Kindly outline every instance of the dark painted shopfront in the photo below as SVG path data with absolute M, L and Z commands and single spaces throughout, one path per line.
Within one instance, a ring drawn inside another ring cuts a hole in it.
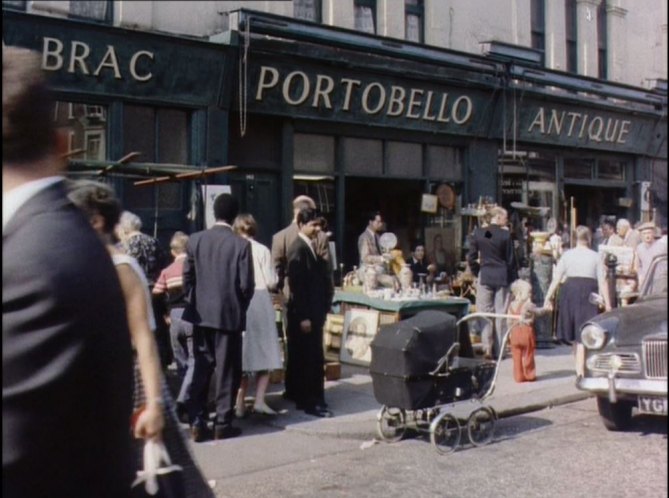
M 42 53 L 42 66 L 47 71 L 58 98 L 54 119 L 70 130 L 70 151 L 82 150 L 71 158 L 71 176 L 96 178 L 112 184 L 120 195 L 126 208 L 141 216 L 147 233 L 156 233 L 164 244 L 176 229 L 190 231 L 202 224 L 197 182 L 171 182 L 150 186 L 134 186 L 135 182 L 147 176 L 130 174 L 144 164 L 170 164 L 196 171 L 205 166 L 227 165 L 227 132 L 230 95 L 229 77 L 234 68 L 233 48 L 185 38 L 128 30 L 87 22 L 34 15 L 3 10 L 3 43 L 33 49 Z M 115 167 L 102 176 L 97 172 L 131 152 L 141 152 L 120 174 Z M 208 177 L 207 182 L 226 182 L 226 177 Z
M 378 208 L 385 216 L 389 230 L 395 232 L 406 255 L 412 242 L 423 239 L 433 252 L 446 240 L 447 258 L 459 260 L 466 232 L 472 227 L 472 218 L 461 216 L 461 207 L 487 197 L 509 207 L 512 201 L 551 208 L 550 215 L 566 222 L 572 197 L 579 223 L 596 226 L 601 215 L 625 216 L 635 221 L 651 212 L 641 213 L 641 181 L 651 180 L 653 168 L 666 171 L 666 95 L 482 56 L 428 48 L 421 45 L 386 40 L 356 32 L 241 10 L 236 16 L 239 51 L 245 57 L 230 124 L 230 161 L 253 173 L 250 186 L 261 178 L 280 192 L 282 222 L 290 220 L 290 198 L 300 193 L 309 193 L 327 215 L 339 258 L 348 268 L 357 263 L 356 237 L 366 228 L 365 212 Z M 445 192 L 458 196 L 454 206 L 445 201 L 436 214 L 421 213 L 421 194 Z M 656 206 L 666 221 L 666 194 L 656 195 Z M 658 194 L 666 189 L 666 175 L 655 187 Z

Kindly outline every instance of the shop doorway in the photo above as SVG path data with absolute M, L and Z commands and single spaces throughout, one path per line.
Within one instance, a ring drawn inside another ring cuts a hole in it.
M 422 237 L 422 217 L 420 209 L 421 196 L 424 191 L 423 181 L 415 180 L 407 180 L 372 178 L 346 178 L 345 189 L 345 211 L 344 244 L 342 249 L 343 261 L 346 271 L 359 264 L 359 257 L 357 245 L 358 236 L 365 230 L 367 223 L 367 216 L 369 212 L 380 211 L 386 223 L 386 229 L 396 235 L 398 240 L 398 247 L 402 250 L 405 257 L 409 257 L 411 245 L 418 239 Z
M 570 185 L 565 183 L 564 187 L 565 199 L 568 208 L 570 205 L 570 198 L 574 198 L 574 206 L 576 209 L 576 224 L 588 226 L 593 232 L 599 225 L 601 216 L 615 216 L 616 218 L 625 217 L 627 214 L 627 209 L 619 205 L 619 198 L 625 197 L 625 188 L 604 188 L 596 186 Z

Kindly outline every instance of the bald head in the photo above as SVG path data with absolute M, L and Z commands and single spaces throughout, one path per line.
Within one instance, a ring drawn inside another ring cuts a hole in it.
M 314 200 L 310 197 L 306 195 L 301 195 L 296 197 L 293 201 L 293 212 L 294 216 L 293 219 L 294 223 L 297 219 L 297 216 L 300 211 L 306 209 L 310 209 L 314 210 L 316 207 Z
M 624 238 L 631 226 L 630 222 L 627 219 L 621 218 L 617 221 L 616 228 L 617 234 Z

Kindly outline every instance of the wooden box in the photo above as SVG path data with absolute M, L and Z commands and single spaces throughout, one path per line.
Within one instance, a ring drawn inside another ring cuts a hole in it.
M 325 375 L 325 379 L 329 381 L 337 380 L 341 378 L 341 362 L 328 362 L 324 364 Z

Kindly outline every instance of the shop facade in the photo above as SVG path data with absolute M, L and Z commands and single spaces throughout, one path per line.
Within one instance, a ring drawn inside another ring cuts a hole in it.
M 413 242 L 422 241 L 450 267 L 461 259 L 466 234 L 472 227 L 472 220 L 462 214 L 463 208 L 487 199 L 509 208 L 512 202 L 550 208 L 550 216 L 566 223 L 575 209 L 578 223 L 596 227 L 602 214 L 638 220 L 652 215 L 652 208 L 644 200 L 643 185 L 651 180 L 653 168 L 666 169 L 666 95 L 547 70 L 528 63 L 429 48 L 409 43 L 390 43 L 376 37 L 243 10 L 236 19 L 240 59 L 238 88 L 230 124 L 230 159 L 251 177 L 262 174 L 280 195 L 271 199 L 276 229 L 290 220 L 290 199 L 303 192 L 312 196 L 326 215 L 337 250 L 337 260 L 348 270 L 357 263 L 356 237 L 365 229 L 367 211 L 380 209 L 406 256 Z M 440 200 L 437 213 L 421 212 L 422 194 L 436 194 Z M 659 192 L 667 188 L 666 183 L 654 186 Z M 546 218 L 534 222 L 545 226 Z
M 187 171 L 227 164 L 227 129 L 231 89 L 229 80 L 234 68 L 233 48 L 187 38 L 129 30 L 92 22 L 35 15 L 3 9 L 3 44 L 36 50 L 42 54 L 42 67 L 47 72 L 58 101 L 53 115 L 57 124 L 70 129 L 70 176 L 92 178 L 112 184 L 120 196 L 125 208 L 142 217 L 145 231 L 157 235 L 165 247 L 175 230 L 189 232 L 201 225 L 199 185 L 195 182 L 169 182 L 146 186 L 136 186 L 135 182 L 142 179 L 155 168 L 155 176 L 161 176 L 160 164 L 167 164 Z M 127 166 L 108 166 L 135 151 Z M 206 179 L 213 183 L 228 182 L 224 176 Z

